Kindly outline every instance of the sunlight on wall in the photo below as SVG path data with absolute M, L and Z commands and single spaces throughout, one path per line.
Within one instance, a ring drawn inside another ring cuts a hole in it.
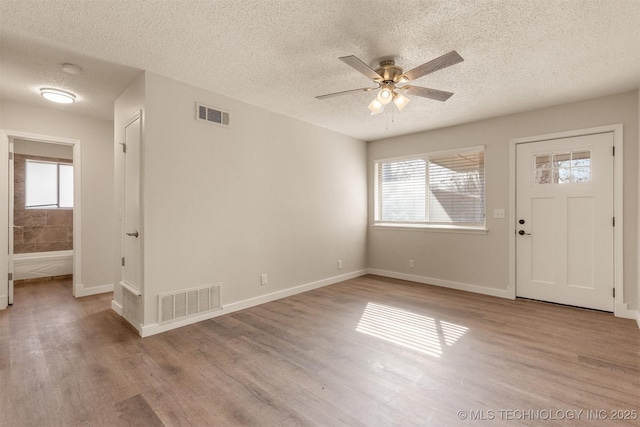
M 370 302 L 368 303 L 355 331 L 357 331 L 408 348 L 437 357 L 442 356 L 444 347 L 452 345 L 465 334 L 468 328 L 417 314 L 402 309 Z

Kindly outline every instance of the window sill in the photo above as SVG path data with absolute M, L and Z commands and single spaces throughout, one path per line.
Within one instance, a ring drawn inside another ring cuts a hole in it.
M 383 223 L 374 223 L 371 227 L 375 229 L 402 230 L 413 230 L 433 232 L 455 233 L 470 234 L 487 234 L 489 230 L 485 227 L 462 226 L 442 225 L 409 224 Z
M 73 209 L 73 207 L 25 207 L 25 210 L 48 210 L 67 211 L 72 211 Z

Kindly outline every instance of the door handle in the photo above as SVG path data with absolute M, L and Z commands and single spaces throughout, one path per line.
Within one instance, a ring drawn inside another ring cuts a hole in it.
M 136 231 L 132 233 L 126 233 L 127 237 L 128 236 L 136 237 L 136 239 L 139 235 L 140 234 Z
M 523 235 L 531 235 L 531 233 L 527 233 L 523 230 L 519 230 L 518 233 L 518 234 L 522 236 Z

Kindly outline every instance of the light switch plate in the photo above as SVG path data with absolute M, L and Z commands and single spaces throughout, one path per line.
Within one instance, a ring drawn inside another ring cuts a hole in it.
M 505 218 L 505 209 L 494 209 L 494 218 L 503 219 Z

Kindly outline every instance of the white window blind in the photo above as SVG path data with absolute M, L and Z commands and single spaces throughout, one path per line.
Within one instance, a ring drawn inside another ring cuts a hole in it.
M 58 204 L 60 208 L 73 208 L 73 188 L 73 165 L 65 164 L 59 164 L 59 178 L 58 182 L 59 186 L 59 197 Z
M 52 206 L 57 206 L 57 194 L 58 190 L 57 185 L 57 164 L 41 162 L 26 161 L 26 208 L 46 208 Z
M 73 208 L 73 165 L 61 163 L 27 160 L 25 172 L 26 176 L 25 183 L 25 208 L 47 209 L 68 208 Z
M 429 221 L 437 223 L 453 223 L 484 224 L 484 151 L 473 151 L 429 158 Z
M 413 159 L 409 160 L 389 163 L 382 163 L 379 169 L 379 180 L 381 184 L 381 214 L 383 221 L 400 222 L 424 222 L 425 214 L 426 164 L 425 159 Z
M 484 167 L 484 147 L 475 147 L 471 149 L 428 154 L 397 160 L 380 160 L 375 163 L 376 222 L 481 226 L 485 224 Z

